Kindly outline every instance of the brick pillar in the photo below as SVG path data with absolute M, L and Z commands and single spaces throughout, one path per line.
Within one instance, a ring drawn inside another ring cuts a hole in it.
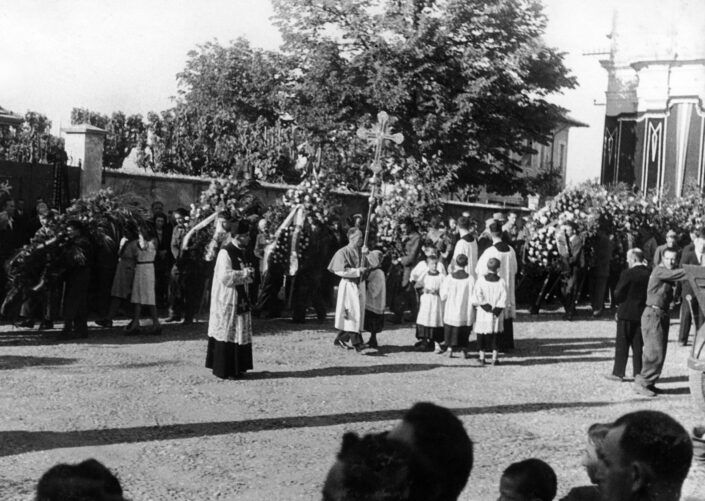
M 81 197 L 91 196 L 101 189 L 102 185 L 103 151 L 106 132 L 102 129 L 87 124 L 61 129 L 65 140 L 65 148 L 69 161 L 69 165 L 81 165 L 81 188 L 80 193 Z

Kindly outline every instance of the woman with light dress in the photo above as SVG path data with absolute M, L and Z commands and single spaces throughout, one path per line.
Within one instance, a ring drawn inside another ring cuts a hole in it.
M 157 315 L 155 287 L 155 272 L 154 265 L 157 249 L 154 229 L 148 224 L 144 224 L 140 227 L 139 234 L 136 267 L 132 286 L 131 299 L 134 308 L 133 313 L 133 320 L 125 335 L 134 335 L 139 334 L 139 323 L 142 306 L 146 306 L 152 319 L 152 329 L 146 333 L 150 335 L 161 335 L 161 326 Z

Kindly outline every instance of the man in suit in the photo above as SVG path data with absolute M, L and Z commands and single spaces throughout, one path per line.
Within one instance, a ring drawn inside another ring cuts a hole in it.
M 412 320 L 415 320 L 417 307 L 416 295 L 413 288 L 410 284 L 409 278 L 412 270 L 418 261 L 421 241 L 421 237 L 417 230 L 414 221 L 410 218 L 402 222 L 400 226 L 403 235 L 402 246 L 404 255 L 394 260 L 392 264 L 396 267 L 397 271 L 401 276 L 401 280 L 398 286 L 388 288 L 391 289 L 391 310 L 394 312 L 393 323 L 401 323 L 403 320 L 403 314 L 405 310 L 411 310 Z
M 632 363 L 634 377 L 641 372 L 642 364 L 642 348 L 643 344 L 641 328 L 641 317 L 646 304 L 647 287 L 650 275 L 650 271 L 646 264 L 643 253 L 639 248 L 629 249 L 627 256 L 627 260 L 629 268 L 623 271 L 615 290 L 614 299 L 619 305 L 617 313 L 617 327 L 614 364 L 612 373 L 604 377 L 610 380 L 623 382 L 630 346 L 632 351 Z
M 699 310 L 699 306 L 697 300 L 690 284 L 688 281 L 683 281 L 681 288 L 681 296 L 683 299 L 681 303 L 679 337 L 679 343 L 683 346 L 687 345 L 691 324 L 694 323 L 696 330 L 702 325 L 703 320 Z M 688 265 L 705 265 L 705 228 L 699 228 L 692 233 L 693 240 L 692 245 L 685 248 L 681 257 L 679 266 Z
M 572 221 L 567 221 L 562 225 L 561 230 L 557 238 L 557 249 L 560 257 L 562 268 L 562 273 L 561 292 L 565 310 L 565 319 L 572 320 L 576 309 L 576 303 L 578 298 L 584 265 L 583 240 L 577 232 L 579 227 Z

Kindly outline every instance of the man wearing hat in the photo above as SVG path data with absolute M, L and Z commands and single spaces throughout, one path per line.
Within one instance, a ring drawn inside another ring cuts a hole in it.
M 206 367 L 212 369 L 214 375 L 223 379 L 237 379 L 242 377 L 246 371 L 253 368 L 252 349 L 252 331 L 251 304 L 247 288 L 254 278 L 254 270 L 246 259 L 246 250 L 250 240 L 250 224 L 245 218 L 231 224 L 230 237 L 218 252 L 211 288 L 211 302 L 208 329 L 208 344 L 206 360 Z M 221 229 L 213 237 L 216 241 L 225 231 Z

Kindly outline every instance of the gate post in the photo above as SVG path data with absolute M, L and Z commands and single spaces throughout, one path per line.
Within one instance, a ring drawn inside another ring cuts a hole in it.
M 81 167 L 80 197 L 95 195 L 101 188 L 102 184 L 103 150 L 106 131 L 100 128 L 87 124 L 61 129 L 65 140 L 65 149 L 69 159 L 69 165 L 77 165 Z

